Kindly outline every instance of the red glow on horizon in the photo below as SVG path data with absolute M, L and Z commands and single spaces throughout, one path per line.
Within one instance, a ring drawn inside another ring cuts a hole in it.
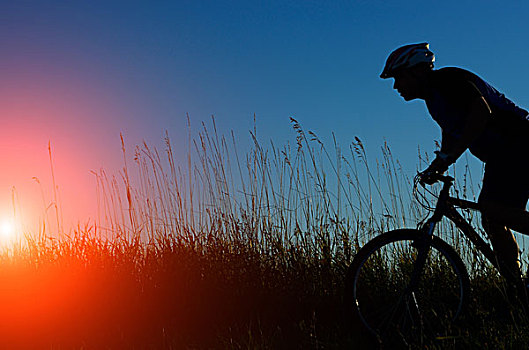
M 11 214 L 16 211 L 18 225 L 31 232 L 35 232 L 53 212 L 56 194 L 63 219 L 64 229 L 94 218 L 96 210 L 95 205 L 96 181 L 90 171 L 108 167 L 112 173 L 115 167 L 120 165 L 119 133 L 116 133 L 113 148 L 109 150 L 109 146 L 101 141 L 101 137 L 107 137 L 113 121 L 108 116 L 117 111 L 109 103 L 108 98 L 101 98 L 106 93 L 79 81 L 69 81 L 56 72 L 54 77 L 41 72 L 32 74 L 27 73 L 16 76 L 8 77 L 0 90 L 0 114 L 3 120 L 3 126 L 0 130 L 0 163 L 2 167 L 0 174 L 0 216 Z M 51 163 L 48 146 L 51 142 L 52 158 Z M 52 162 L 55 179 L 52 179 Z M 57 185 L 54 191 L 53 182 Z M 58 230 L 52 225 L 51 229 Z

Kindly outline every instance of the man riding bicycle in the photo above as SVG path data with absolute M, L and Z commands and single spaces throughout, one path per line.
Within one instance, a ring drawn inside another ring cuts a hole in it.
M 504 276 L 520 275 L 519 248 L 510 228 L 525 234 L 529 234 L 529 213 L 525 210 L 529 197 L 529 112 L 517 106 L 494 88 L 476 75 L 464 69 L 451 67 L 433 70 L 434 56 L 426 42 L 401 47 L 392 52 L 386 62 L 381 78 L 394 78 L 394 87 L 406 101 L 417 99 L 424 100 L 431 116 L 442 129 L 442 137 L 441 148 L 433 162 L 420 175 L 423 182 L 427 184 L 433 184 L 432 175 L 445 172 L 467 149 L 475 156 L 485 163 L 485 170 L 482 189 L 478 201 L 481 207 L 483 227 L 489 236 L 495 252 L 500 262 L 500 270 Z

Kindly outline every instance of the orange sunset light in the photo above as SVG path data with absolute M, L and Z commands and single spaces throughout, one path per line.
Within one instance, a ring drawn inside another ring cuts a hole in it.
M 10 220 L 4 220 L 0 222 L 0 237 L 2 241 L 6 241 L 11 239 L 13 236 L 15 232 L 14 225 Z
M 119 130 L 112 129 L 112 119 L 126 114 L 115 107 L 104 95 L 110 95 L 92 81 L 61 74 L 61 67 L 40 71 L 16 68 L 16 75 L 6 77 L 7 82 L 0 89 L 0 114 L 3 124 L 0 130 L 0 161 L 2 168 L 0 175 L 0 214 L 17 212 L 16 227 L 33 234 L 39 233 L 44 227 L 53 233 L 57 233 L 56 203 L 60 211 L 60 223 L 66 231 L 78 224 L 94 219 L 96 211 L 96 181 L 91 171 L 98 171 L 103 168 L 112 172 L 120 165 Z M 13 234 L 15 223 L 8 225 L 0 223 L 0 240 Z M 115 140 L 114 147 L 100 140 L 103 135 Z M 51 158 L 49 148 L 51 144 Z

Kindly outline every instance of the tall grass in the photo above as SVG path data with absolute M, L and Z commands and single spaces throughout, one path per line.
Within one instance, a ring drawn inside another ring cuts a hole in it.
M 296 141 L 279 147 L 272 143 L 263 144 L 251 131 L 251 149 L 241 150 L 233 133 L 226 137 L 218 133 L 214 120 L 191 141 L 185 164 L 178 163 L 168 134 L 162 152 L 145 143 L 127 151 L 122 137 L 123 169 L 119 174 L 109 175 L 103 170 L 96 172 L 99 213 L 95 224 L 74 228 L 60 240 L 47 235 L 27 236 L 27 244 L 8 256 L 0 256 L 0 308 L 5 313 L 0 325 L 0 347 L 63 348 L 339 348 L 364 345 L 360 339 L 361 329 L 347 328 L 342 307 L 343 276 L 348 265 L 358 249 L 374 235 L 394 228 L 415 227 L 428 213 L 412 197 L 412 183 L 386 143 L 381 149 L 382 158 L 372 161 L 359 137 L 344 149 L 334 140 L 330 151 L 314 132 L 306 132 L 296 120 L 291 119 Z M 481 294 L 501 305 L 501 294 L 494 284 L 498 277 L 479 261 L 450 224 L 443 224 L 444 238 L 455 245 L 473 268 L 473 276 Z M 477 313 L 471 315 L 472 327 L 463 328 L 458 344 L 473 344 L 471 337 L 478 335 L 492 345 L 516 343 L 526 339 L 516 335 L 517 323 L 511 328 L 502 322 L 502 327 L 513 334 L 510 342 L 500 342 L 489 324 L 475 324 L 479 317 L 492 312 L 476 299 Z M 460 194 L 472 194 L 468 174 L 464 173 Z
M 322 253 L 331 254 L 351 252 L 352 243 L 360 244 L 373 233 L 396 227 L 416 224 L 422 213 L 410 196 L 410 181 L 401 170 L 386 144 L 382 149 L 383 161 L 376 164 L 376 170 L 371 170 L 364 146 L 358 137 L 349 147 L 347 156 L 335 142 L 334 154 L 330 154 L 318 137 L 310 131 L 308 138 L 298 122 L 292 119 L 292 124 L 296 134 L 296 143 L 278 148 L 271 142 L 268 148 L 263 146 L 252 132 L 253 148 L 241 154 L 233 134 L 228 138 L 218 135 L 213 120 L 213 135 L 205 126 L 193 144 L 194 152 L 189 158 L 188 169 L 176 164 L 169 136 L 165 140 L 166 149 L 161 152 L 144 144 L 133 150 L 136 173 L 133 177 L 126 162 L 127 152 L 123 146 L 125 165 L 119 177 L 108 177 L 104 170 L 96 175 L 98 180 L 100 216 L 97 228 L 111 234 L 151 241 L 170 236 L 177 236 L 195 244 L 207 246 L 210 239 L 221 239 L 229 241 L 244 241 L 266 253 L 275 253 L 274 249 L 297 247 L 308 253 Z M 132 183 L 132 177 L 138 182 L 135 187 Z

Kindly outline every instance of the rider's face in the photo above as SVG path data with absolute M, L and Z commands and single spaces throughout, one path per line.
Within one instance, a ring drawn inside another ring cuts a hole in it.
M 409 101 L 420 97 L 420 85 L 419 81 L 416 76 L 407 71 L 402 71 L 394 76 L 394 83 L 393 88 L 398 91 L 401 96 L 402 96 L 404 100 Z

